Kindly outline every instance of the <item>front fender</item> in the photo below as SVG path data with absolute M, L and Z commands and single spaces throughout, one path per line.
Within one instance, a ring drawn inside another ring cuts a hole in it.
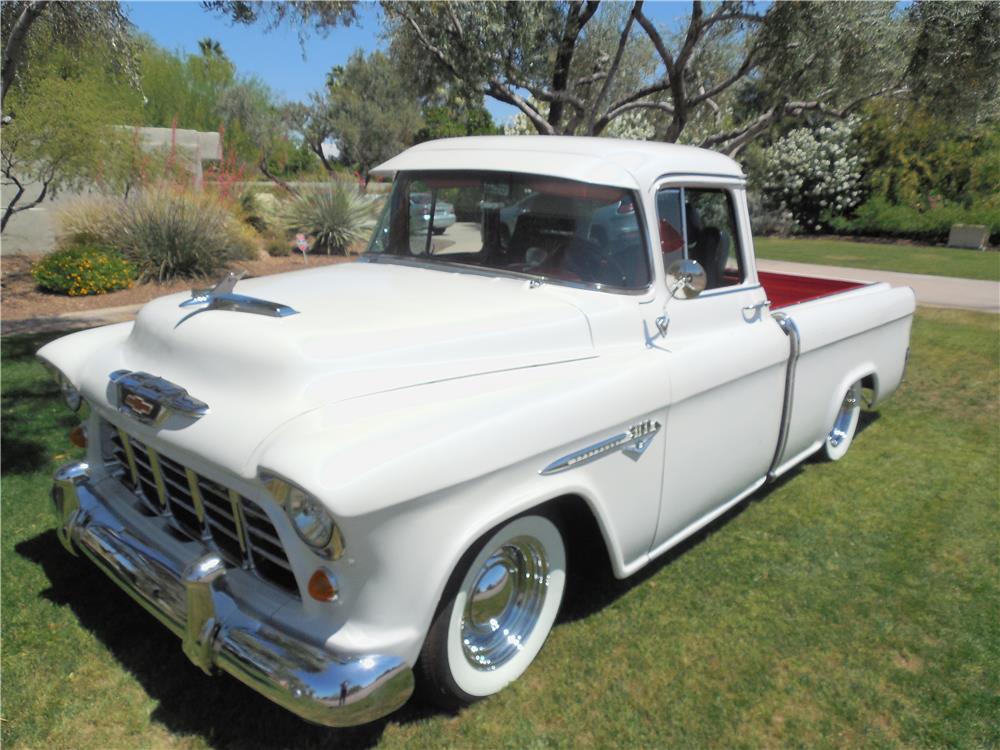
M 617 573 L 648 553 L 659 512 L 664 438 L 658 433 L 639 461 L 618 451 L 560 474 L 540 475 L 541 470 L 560 457 L 628 429 L 631 424 L 650 418 L 665 424 L 668 393 L 665 354 L 644 349 L 627 357 L 561 364 L 438 383 L 344 402 L 296 418 L 271 434 L 253 457 L 259 468 L 284 476 L 316 496 L 328 507 L 345 535 L 347 553 L 334 572 L 351 591 L 346 598 L 352 602 L 350 621 L 337 637 L 358 637 L 372 623 L 401 630 L 416 627 L 419 637 L 405 649 L 407 658 L 415 657 L 450 574 L 470 545 L 498 523 L 555 498 L 570 494 L 583 498 L 597 519 Z

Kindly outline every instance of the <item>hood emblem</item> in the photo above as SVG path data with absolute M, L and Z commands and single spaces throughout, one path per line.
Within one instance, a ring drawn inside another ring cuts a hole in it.
M 126 370 L 118 370 L 110 374 L 111 385 L 117 393 L 119 407 L 118 411 L 145 424 L 160 424 L 172 411 L 195 420 L 208 413 L 209 408 L 206 403 L 190 396 L 186 390 L 162 378 L 143 372 L 134 372 Z
M 143 417 L 149 417 L 154 411 L 156 405 L 148 401 L 135 393 L 128 393 L 122 400 L 123 404 L 129 408 L 136 416 Z
M 273 317 L 285 317 L 297 314 L 296 310 L 284 304 L 235 293 L 234 288 L 245 272 L 236 273 L 228 272 L 226 276 L 211 289 L 192 289 L 192 297 L 178 305 L 183 308 L 201 305 L 207 305 L 183 317 L 175 327 L 197 314 L 211 310 L 223 310 L 263 315 Z
M 547 475 L 562 472 L 593 461 L 617 451 L 621 451 L 633 461 L 638 461 L 644 453 L 662 426 L 658 420 L 645 420 L 630 427 L 624 432 L 591 445 L 562 457 L 553 462 L 539 472 L 543 475 Z

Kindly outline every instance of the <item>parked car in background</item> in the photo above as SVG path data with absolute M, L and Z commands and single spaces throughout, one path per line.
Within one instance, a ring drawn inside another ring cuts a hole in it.
M 442 234 L 455 223 L 456 219 L 453 205 L 443 200 L 432 202 L 432 197 L 430 193 L 413 193 L 409 196 L 410 206 L 411 226 L 416 233 L 426 233 L 427 227 L 432 226 L 431 218 L 433 210 L 433 234 Z
M 145 305 L 135 321 L 68 335 L 39 350 L 83 426 L 87 457 L 58 469 L 51 499 L 62 545 L 92 562 L 176 635 L 194 665 L 228 673 L 306 720 L 337 727 L 371 721 L 400 708 L 417 685 L 427 698 L 452 709 L 494 694 L 528 670 L 554 625 L 571 573 L 579 559 L 605 559 L 616 577 L 629 576 L 813 453 L 838 461 L 853 443 L 863 405 L 875 406 L 895 391 L 903 376 L 915 303 L 911 289 L 765 273 L 756 268 L 742 170 L 732 159 L 701 149 L 656 143 L 579 138 L 485 137 L 430 141 L 405 151 L 374 171 L 395 180 L 367 253 L 357 262 L 241 281 L 229 276 L 209 292 L 168 296 Z M 433 236 L 448 221 L 449 204 L 467 207 L 473 217 L 451 225 L 448 239 Z

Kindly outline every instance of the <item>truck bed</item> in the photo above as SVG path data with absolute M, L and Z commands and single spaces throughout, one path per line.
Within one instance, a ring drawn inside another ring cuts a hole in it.
M 864 283 L 848 281 L 818 278 L 771 272 L 759 271 L 758 278 L 772 304 L 770 309 L 774 310 L 865 286 Z

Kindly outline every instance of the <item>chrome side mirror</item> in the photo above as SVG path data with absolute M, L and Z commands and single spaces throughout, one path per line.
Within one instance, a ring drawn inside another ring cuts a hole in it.
M 707 277 L 705 271 L 697 261 L 692 259 L 680 259 L 675 261 L 667 268 L 668 284 L 671 296 L 678 296 L 679 291 L 682 299 L 690 299 L 696 297 L 707 287 Z

